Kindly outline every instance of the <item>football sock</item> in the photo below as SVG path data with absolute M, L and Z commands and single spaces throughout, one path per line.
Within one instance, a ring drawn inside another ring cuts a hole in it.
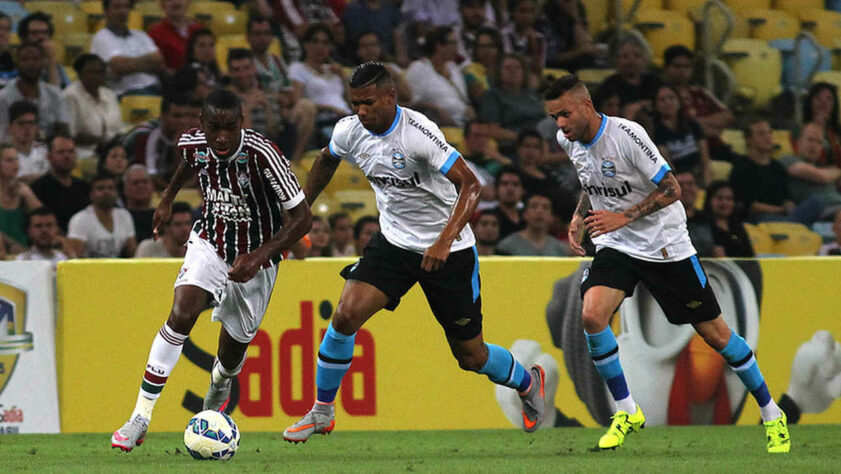
M 771 397 L 768 388 L 760 371 L 753 353 L 743 338 L 731 330 L 730 338 L 725 348 L 719 351 L 747 388 L 753 395 L 759 405 L 762 418 L 766 423 L 781 416 L 779 408 Z
M 212 383 L 215 385 L 221 385 L 228 379 L 235 377 L 240 373 L 246 361 L 247 355 L 243 353 L 243 357 L 238 366 L 231 370 L 225 368 L 218 358 L 214 359 L 214 363 L 212 371 Z
M 150 420 L 155 403 L 164 387 L 168 377 L 176 364 L 181 353 L 184 342 L 188 336 L 177 333 L 165 323 L 153 340 L 135 408 L 131 418 L 138 414 Z
M 585 333 L 588 345 L 588 350 L 597 370 L 605 382 L 615 402 L 617 411 L 624 411 L 630 414 L 636 413 L 636 404 L 630 394 L 619 358 L 618 344 L 610 327 L 606 327 L 603 331 L 593 334 Z
M 527 370 L 517 361 L 509 351 L 497 345 L 486 343 L 488 351 L 488 358 L 486 363 L 479 371 L 479 373 L 486 375 L 492 382 L 512 388 L 516 389 L 523 394 L 528 391 L 531 384 L 531 376 Z
M 343 377 L 351 365 L 354 348 L 355 334 L 347 335 L 342 334 L 335 330 L 331 323 L 328 328 L 319 348 L 316 379 L 317 393 L 317 401 L 322 403 L 331 404 L 335 398 Z

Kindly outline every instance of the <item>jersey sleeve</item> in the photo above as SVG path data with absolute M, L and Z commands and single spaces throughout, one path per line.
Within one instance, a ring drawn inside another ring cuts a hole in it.
M 276 145 L 272 143 L 266 152 L 262 154 L 264 161 L 262 171 L 263 175 L 280 200 L 285 209 L 290 209 L 295 207 L 303 201 L 305 196 L 295 174 L 291 170 L 289 160 L 285 158 Z
M 353 116 L 349 116 L 343 118 L 336 123 L 328 147 L 331 156 L 337 159 L 341 159 L 350 153 L 350 136 L 352 125 Z
M 196 167 L 196 160 L 195 151 L 196 153 L 195 138 L 192 134 L 196 129 L 191 129 L 181 135 L 177 145 L 178 152 L 182 159 L 186 162 L 189 167 Z
M 462 156 L 460 152 L 447 142 L 443 133 L 437 125 L 430 120 L 416 120 L 412 119 L 409 124 L 416 129 L 412 136 L 412 140 L 414 147 L 418 152 L 419 156 L 426 159 L 431 167 L 433 167 L 445 175 L 447 174 L 458 158 Z
M 619 124 L 619 129 L 627 135 L 626 139 L 621 141 L 624 154 L 628 157 L 632 164 L 648 179 L 658 186 L 667 172 L 671 171 L 671 168 L 649 136 L 643 127 L 634 122 L 624 121 Z

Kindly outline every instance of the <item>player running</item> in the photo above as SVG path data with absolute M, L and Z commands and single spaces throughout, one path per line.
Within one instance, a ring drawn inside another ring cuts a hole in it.
M 644 427 L 645 415 L 630 395 L 619 359 L 617 341 L 607 323 L 626 296 L 632 295 L 637 283 L 641 282 L 657 301 L 671 324 L 691 324 L 707 343 L 721 354 L 757 400 L 767 435 L 767 450 L 774 453 L 789 452 L 790 442 L 785 415 L 772 399 L 753 354 L 744 339 L 731 330 L 721 316 L 721 311 L 688 235 L 684 209 L 678 201 L 682 190 L 666 162 L 641 125 L 625 119 L 600 115 L 594 108 L 586 86 L 576 76 L 566 76 L 554 82 L 545 93 L 545 108 L 558 124 L 557 140 L 575 165 L 583 190 L 569 229 L 570 246 L 579 256 L 585 253 L 580 241 L 586 228 L 598 250 L 580 286 L 583 303 L 582 317 L 590 355 L 613 397 L 617 409 L 608 432 L 599 440 L 599 449 L 614 449 L 622 445 L 627 435 Z
M 180 189 L 197 171 L 204 201 L 201 218 L 196 223 L 188 241 L 184 262 L 175 281 L 174 300 L 169 318 L 154 338 L 136 404 L 128 422 L 112 434 L 112 446 L 128 452 L 142 443 L 152 416 L 153 407 L 178 359 L 184 342 L 202 311 L 214 306 L 212 320 L 221 322 L 218 351 L 211 375 L 211 383 L 203 404 L 203 409 L 221 410 L 228 399 L 233 379 L 244 365 L 247 346 L 253 338 L 264 316 L 276 279 L 281 253 L 309 232 L 312 216 L 302 190 L 285 157 L 272 142 L 253 130 L 242 130 L 243 112 L 237 95 L 225 90 L 216 90 L 207 97 L 201 112 L 201 129 L 193 129 L 183 134 L 178 142 L 178 150 L 183 159 L 164 193 L 153 217 L 155 235 L 170 218 L 172 202 Z M 283 209 L 288 210 L 289 222 L 283 222 Z
M 462 369 L 484 374 L 492 381 L 518 390 L 523 404 L 523 425 L 527 432 L 535 431 L 543 420 L 544 402 L 544 371 L 537 365 L 526 371 L 505 348 L 483 342 L 478 258 L 473 233 L 466 225 L 477 204 L 481 186 L 460 155 L 445 139 L 439 128 L 421 113 L 397 106 L 394 86 L 390 73 L 382 64 L 369 62 L 356 67 L 350 79 L 350 99 L 356 115 L 345 117 L 337 123 L 329 145 L 314 162 L 306 187 L 307 200 L 312 203 L 331 179 L 342 158 L 352 158 L 366 175 L 376 194 L 381 230 L 366 247 L 362 258 L 340 272 L 346 281 L 335 313 L 319 348 L 317 364 L 317 399 L 310 412 L 283 432 L 284 440 L 302 443 L 315 433 L 326 434 L 334 429 L 334 401 L 342 379 L 351 365 L 355 334 L 369 318 L 383 308 L 394 311 L 402 297 L 416 282 L 420 283 L 435 317 L 444 330 L 452 352 Z

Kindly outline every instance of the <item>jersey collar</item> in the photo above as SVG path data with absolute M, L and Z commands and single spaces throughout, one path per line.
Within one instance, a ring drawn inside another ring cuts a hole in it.
M 375 133 L 369 130 L 372 135 L 379 137 L 384 137 L 390 134 L 397 126 L 402 115 L 402 109 L 398 104 L 396 107 L 396 113 L 393 122 L 389 128 L 384 133 L 380 134 Z
M 599 114 L 601 117 L 601 121 L 600 126 L 595 136 L 590 143 L 582 144 L 586 149 L 594 145 L 602 135 L 606 125 L 607 120 L 607 116 L 603 114 Z

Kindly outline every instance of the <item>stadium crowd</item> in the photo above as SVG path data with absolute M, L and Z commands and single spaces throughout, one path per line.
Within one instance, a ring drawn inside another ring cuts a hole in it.
M 199 125 L 200 102 L 214 88 L 227 87 L 243 100 L 246 125 L 274 140 L 286 153 L 301 181 L 305 181 L 312 151 L 326 145 L 335 122 L 351 113 L 346 80 L 352 67 L 370 60 L 382 61 L 393 72 L 399 104 L 427 113 L 459 149 L 484 186 L 478 212 L 472 222 L 480 255 L 569 256 L 566 228 L 581 191 L 574 168 L 555 142 L 556 125 L 544 112 L 541 92 L 556 74 L 586 70 L 608 71 L 599 83 L 589 85 L 597 110 L 643 123 L 680 182 L 691 236 L 701 256 L 751 257 L 757 254 L 748 229 L 762 222 L 793 222 L 824 231 L 823 255 L 841 255 L 841 131 L 837 89 L 830 83 L 815 82 L 803 98 L 803 123 L 792 124 L 786 156 L 777 156 L 774 115 L 737 114 L 696 80 L 696 52 L 680 44 L 665 48 L 659 70 L 654 68 L 649 47 L 635 35 L 624 36 L 610 47 L 590 35 L 585 2 L 573 0 L 325 0 L 255 1 L 234 10 L 234 30 L 217 31 L 188 0 L 159 0 L 157 20 L 138 30 L 134 14 L 143 4 L 125 0 L 102 0 L 102 25 L 82 48 L 71 48 L 68 33 L 58 37 L 53 19 L 61 12 L 30 10 L 25 1 L 19 22 L 0 12 L 0 257 L 56 260 L 79 257 L 182 257 L 192 222 L 200 215 L 200 197 L 188 188 L 186 202 L 178 203 L 161 239 L 153 242 L 151 224 L 155 201 L 178 165 L 176 143 L 182 132 Z M 295 258 L 358 255 L 379 228 L 376 216 L 317 205 L 311 233 L 292 252 Z M 736 127 L 743 131 L 746 154 L 735 151 L 725 134 Z M 160 115 L 133 123 L 131 104 L 138 100 L 140 113 L 158 110 Z

